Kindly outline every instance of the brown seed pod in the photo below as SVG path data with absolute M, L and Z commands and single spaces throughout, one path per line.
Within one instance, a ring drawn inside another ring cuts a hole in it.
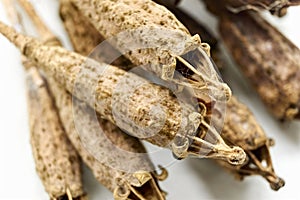
M 230 170 L 238 179 L 242 180 L 246 176 L 255 175 L 259 175 L 265 178 L 269 182 L 272 189 L 274 190 L 278 190 L 285 185 L 284 180 L 279 177 L 275 174 L 269 149 L 270 146 L 274 145 L 274 141 L 266 137 L 265 133 L 261 127 L 258 123 L 253 114 L 246 106 L 240 102 L 234 96 L 227 102 L 227 109 L 224 126 L 222 132 L 222 136 L 227 144 L 236 145 L 242 147 L 245 151 L 248 157 L 247 161 L 244 165 L 240 166 L 234 166 L 221 161 L 218 161 L 221 165 Z
M 75 43 L 77 44 L 74 48 L 75 52 L 78 52 L 83 55 L 87 56 L 92 53 L 91 57 L 96 60 L 102 62 L 110 63 L 117 66 L 124 67 L 125 70 L 128 70 L 132 63 L 127 59 L 123 56 L 120 56 L 120 53 L 113 47 L 108 43 L 101 43 L 105 40 L 84 15 L 82 15 L 76 6 L 69 0 L 60 0 L 60 16 L 73 44 Z M 102 48 L 97 48 L 97 51 L 93 51 L 100 43 Z
M 52 97 L 48 90 L 46 82 L 32 63 L 23 58 L 23 64 L 27 71 L 26 80 L 27 85 L 29 118 L 31 134 L 30 139 L 37 172 L 46 190 L 52 200 L 65 198 L 70 200 L 75 199 L 86 199 L 81 180 L 81 171 L 80 160 L 75 150 L 66 136 L 63 128 L 60 122 L 58 114 L 54 105 Z M 4 4 L 7 9 L 9 19 L 15 26 L 22 30 L 23 28 L 19 14 L 10 0 L 8 1 L 4 1 Z
M 164 7 L 157 4 L 150 0 L 124 0 L 118 1 L 106 0 L 102 1 L 92 0 L 71 0 L 89 20 L 94 26 L 105 38 L 134 64 L 137 66 L 143 65 L 148 71 L 155 73 L 158 77 L 181 86 L 188 87 L 193 89 L 196 97 L 203 101 L 208 102 L 229 99 L 231 92 L 227 85 L 221 82 L 220 79 L 208 57 L 210 50 L 209 44 L 201 43 L 199 35 L 192 36 L 181 22 L 177 20 L 175 16 Z M 175 71 L 182 75 L 179 79 Z M 192 59 L 188 59 L 191 55 Z
M 300 119 L 300 73 L 299 66 L 300 60 L 300 50 L 289 40 L 265 20 L 257 13 L 249 12 L 244 12 L 234 15 L 226 11 L 221 5 L 217 6 L 217 1 L 206 1 L 209 9 L 220 18 L 219 27 L 222 39 L 238 65 L 251 82 L 262 99 L 273 115 L 280 120 Z
M 20 49 L 23 54 L 38 64 L 48 75 L 53 77 L 70 92 L 72 92 L 79 99 L 85 101 L 105 118 L 116 124 L 136 137 L 142 138 L 157 145 L 164 147 L 171 147 L 174 154 L 180 158 L 184 158 L 191 154 L 208 158 L 217 158 L 224 159 L 233 164 L 242 164 L 245 159 L 245 153 L 240 147 L 229 148 L 220 136 L 205 120 L 202 116 L 205 111 L 204 107 L 201 108 L 202 114 L 195 112 L 195 108 L 186 102 L 178 102 L 176 98 L 170 94 L 170 91 L 156 85 L 150 83 L 136 75 L 106 64 L 96 62 L 83 56 L 68 51 L 63 48 L 57 47 L 51 47 L 43 45 L 33 38 L 18 33 L 13 29 L 0 22 L 0 32 L 4 35 Z M 160 106 L 159 111 L 164 111 L 164 113 L 157 113 L 153 116 L 152 106 Z

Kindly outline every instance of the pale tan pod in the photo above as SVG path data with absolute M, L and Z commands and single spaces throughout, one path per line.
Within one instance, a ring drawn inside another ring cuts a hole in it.
M 62 198 L 75 199 L 86 199 L 81 180 L 81 162 L 75 150 L 66 136 L 62 127 L 52 98 L 47 88 L 46 82 L 42 77 L 39 72 L 30 61 L 23 57 L 23 64 L 26 70 L 26 78 L 28 98 L 28 108 L 31 134 L 30 139 L 37 172 L 45 188 L 51 199 L 58 199 Z M 19 15 L 11 1 L 4 1 L 4 4 L 7 10 L 10 21 L 21 30 L 24 30 Z
M 75 52 L 78 52 L 83 55 L 89 56 L 98 61 L 109 63 L 114 65 L 119 66 L 125 70 L 128 70 L 133 64 L 123 56 L 120 56 L 120 53 L 113 47 L 108 43 L 101 43 L 105 40 L 84 15 L 82 15 L 76 6 L 69 0 L 60 0 L 60 16 L 63 22 L 65 29 L 66 29 L 72 43 L 78 44 L 74 48 Z M 101 48 L 94 49 L 101 44 Z
M 151 199 L 160 200 L 165 199 L 164 192 L 160 190 L 156 180 L 161 178 L 153 173 L 154 168 L 147 155 L 143 155 L 147 152 L 138 140 L 123 133 L 115 126 L 108 121 L 101 119 L 94 118 L 94 111 L 84 103 L 74 98 L 72 106 L 72 97 L 69 93 L 67 96 L 65 90 L 55 83 L 55 81 L 51 81 L 51 88 L 56 98 L 56 104 L 59 109 L 60 116 L 70 139 L 84 161 L 92 171 L 97 180 L 114 193 L 115 199 L 127 199 L 129 197 L 136 199 Z M 93 146 L 95 152 L 99 152 L 97 156 L 91 153 L 91 149 L 85 146 L 88 142 L 84 143 L 85 140 L 96 140 L 97 144 Z M 140 156 L 117 152 L 116 147 L 128 152 L 140 154 Z M 127 195 L 121 198 L 121 190 Z M 77 119 L 74 124 L 74 114 Z M 162 178 L 167 178 L 164 172 Z M 113 144 L 106 144 L 109 140 Z M 136 169 L 141 169 L 136 171 Z
M 239 164 L 243 163 L 245 159 L 245 152 L 239 147 L 229 148 L 224 142 L 220 135 L 206 123 L 199 111 L 195 112 L 195 108 L 186 102 L 178 102 L 176 98 L 171 95 L 169 91 L 161 87 L 150 83 L 134 74 L 126 72 L 115 67 L 103 63 L 99 63 L 87 58 L 71 52 L 59 47 L 51 47 L 43 45 L 34 39 L 17 33 L 16 31 L 0 22 L 0 32 L 13 42 L 21 51 L 25 55 L 37 63 L 50 76 L 52 76 L 70 92 L 80 99 L 86 102 L 104 117 L 137 137 L 142 137 L 146 140 L 160 146 L 167 147 L 171 147 L 174 154 L 180 158 L 184 158 L 190 154 L 210 158 L 215 158 L 226 159 L 229 163 Z M 153 105 L 161 107 L 160 111 L 166 111 L 163 113 L 155 114 L 153 120 L 151 109 Z M 209 133 L 214 142 L 205 141 L 202 136 Z M 197 129 L 201 123 L 201 130 Z M 199 130 L 202 134 L 197 134 Z M 201 151 L 201 147 L 205 152 Z
M 81 179 L 80 161 L 76 152 L 67 138 L 59 120 L 58 114 L 54 105 L 52 97 L 50 96 L 44 79 L 40 75 L 37 69 L 32 66 L 28 71 L 27 78 L 28 102 L 31 136 L 31 145 L 36 165 L 36 169 L 43 183 L 46 190 L 52 199 L 66 198 L 70 199 L 74 198 L 85 199 Z
M 165 199 L 165 193 L 161 191 L 158 185 L 158 180 L 166 179 L 167 171 L 161 168 L 164 172 L 158 176 L 154 171 L 154 167 L 146 153 L 146 151 L 140 141 L 123 133 L 120 129 L 107 120 L 99 119 L 94 115 L 94 111 L 90 108 L 85 103 L 75 99 L 72 100 L 72 95 L 68 93 L 65 89 L 61 88 L 53 78 L 48 77 L 49 86 L 55 99 L 58 110 L 67 134 L 84 161 L 91 169 L 99 182 L 100 182 L 109 189 L 114 192 L 115 199 L 127 199 L 127 197 L 138 199 L 146 199 L 161 200 Z M 31 17 L 35 18 L 34 22 L 37 26 L 44 23 L 38 17 L 35 12 L 31 12 Z M 92 145 L 94 154 L 90 153 L 91 149 L 86 146 L 89 142 L 83 143 L 83 138 L 93 143 L 97 139 L 97 144 Z M 52 35 L 51 31 L 47 29 L 48 34 L 40 33 L 41 37 L 45 39 L 47 35 Z M 32 7 L 31 3 L 26 5 L 25 10 L 30 11 Z M 128 194 L 121 197 L 120 190 Z M 126 152 L 120 152 L 118 148 Z
M 187 29 L 176 18 L 173 14 L 164 7 L 149 0 L 121 0 L 117 1 L 109 0 L 71 0 L 78 8 L 89 20 L 100 33 L 107 39 L 135 65 L 144 67 L 148 70 L 153 72 L 159 77 L 163 79 L 182 86 L 187 86 L 195 90 L 196 97 L 207 102 L 214 100 L 227 100 L 231 97 L 231 92 L 228 86 L 221 81 L 214 69 L 213 65 L 207 57 L 209 54 L 209 44 L 201 43 L 199 35 L 191 36 Z M 197 59 L 193 59 L 191 65 L 182 58 L 187 54 L 197 57 Z M 175 71 L 180 73 L 185 78 L 177 78 Z

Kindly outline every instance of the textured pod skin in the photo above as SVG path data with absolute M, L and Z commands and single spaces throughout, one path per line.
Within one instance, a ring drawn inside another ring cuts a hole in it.
M 246 176 L 253 175 L 260 175 L 266 178 L 269 183 L 275 191 L 284 186 L 284 181 L 275 174 L 272 163 L 271 156 L 269 150 L 269 146 L 272 145 L 273 141 L 266 137 L 265 133 L 259 124 L 257 120 L 254 115 L 246 105 L 241 102 L 233 95 L 232 98 L 227 102 L 225 118 L 221 136 L 228 144 L 232 144 L 239 146 L 243 148 L 247 154 L 248 158 L 247 162 L 241 166 L 234 166 L 226 163 L 222 161 L 218 161 L 218 163 L 235 174 L 237 178 L 242 179 Z M 197 22 L 193 23 L 186 23 L 187 27 L 195 30 L 195 34 L 202 30 L 202 26 Z M 176 16 L 183 22 L 182 18 L 189 18 L 189 16 Z M 267 160 L 267 166 L 263 166 L 262 163 Z M 250 168 L 251 165 L 256 167 L 254 168 Z M 197 30 L 198 25 L 200 28 Z
M 207 1 L 207 5 L 210 11 L 220 17 L 219 29 L 223 40 L 227 48 L 231 53 L 234 59 L 244 74 L 250 81 L 266 105 L 274 116 L 281 120 L 291 120 L 296 118 L 300 118 L 300 72 L 299 68 L 300 58 L 300 50 L 288 39 L 256 13 L 250 12 L 243 12 L 235 15 L 228 12 L 223 8 L 217 5 L 217 1 Z
M 36 68 L 29 68 L 27 75 L 28 102 L 31 136 L 31 144 L 38 174 L 41 179 L 46 190 L 52 199 L 68 198 L 68 191 L 74 199 L 85 199 L 81 179 L 81 170 L 79 158 L 75 150 L 66 136 L 63 128 L 61 124 L 55 107 L 53 103 L 53 100 L 48 91 L 45 81 L 41 76 Z
M 141 157 L 136 156 L 130 157 L 126 154 L 121 154 L 113 148 L 117 147 L 129 152 L 142 154 L 147 152 L 138 140 L 123 133 L 115 126 L 108 121 L 101 119 L 98 120 L 93 118 L 94 111 L 81 101 L 73 99 L 73 106 L 72 103 L 72 97 L 70 94 L 66 95 L 65 91 L 52 81 L 51 88 L 54 94 L 55 92 L 56 101 L 62 121 L 70 139 L 84 161 L 91 169 L 97 180 L 110 190 L 115 193 L 115 199 L 117 199 L 119 188 L 126 188 L 128 184 L 132 186 L 137 182 L 141 181 L 136 178 L 135 174 L 141 173 L 152 178 L 140 184 L 140 188 L 136 188 L 137 191 L 141 190 L 147 194 L 153 192 L 151 196 L 145 196 L 146 199 L 155 199 L 160 200 L 165 199 L 162 191 L 160 191 L 158 185 L 145 186 L 147 182 L 152 182 L 156 183 L 155 174 L 151 173 L 154 168 L 151 162 L 147 156 Z M 89 152 L 85 147 L 82 141 L 84 139 L 79 135 L 87 137 L 85 139 L 93 140 L 97 139 L 97 143 L 98 149 L 94 149 L 101 154 L 96 157 L 101 158 L 101 160 L 97 160 L 94 155 Z M 132 166 L 127 169 L 130 170 L 140 169 L 144 171 L 137 171 L 134 173 L 130 173 L 117 168 L 125 165 L 124 164 Z M 107 166 L 104 162 L 109 159 L 118 162 L 114 168 L 111 166 Z M 113 143 L 110 150 L 103 143 L 107 143 L 107 139 Z M 75 126 L 72 114 L 73 112 L 79 120 L 77 120 Z M 130 195 L 134 195 L 131 190 Z M 93 133 L 98 133 L 97 135 L 93 135 Z M 145 171 L 146 169 L 151 172 Z
M 82 15 L 76 6 L 69 0 L 60 0 L 60 16 L 63 22 L 65 29 L 66 29 L 72 43 L 78 44 L 74 48 L 75 52 L 78 52 L 83 55 L 88 56 L 98 61 L 103 62 L 110 63 L 116 66 L 121 66 L 124 70 L 128 70 L 130 65 L 132 66 L 131 62 L 123 56 L 119 57 L 120 53 L 113 47 L 108 43 L 101 43 L 105 40 L 84 15 Z M 101 48 L 94 49 L 100 44 L 101 44 Z M 113 59 L 117 57 L 117 59 Z
M 109 189 L 115 192 L 115 199 L 127 199 L 128 197 L 136 199 L 143 199 L 164 200 L 164 192 L 160 191 L 156 178 L 161 180 L 166 178 L 167 172 L 164 170 L 161 176 L 153 172 L 154 168 L 148 156 L 145 155 L 146 151 L 142 144 L 136 139 L 122 133 L 116 126 L 105 120 L 94 117 L 94 111 L 84 103 L 77 100 L 72 100 L 72 96 L 65 89 L 61 88 L 53 78 L 48 77 L 49 84 L 54 96 L 59 112 L 61 118 L 67 134 L 87 165 L 91 168 L 97 179 Z M 44 24 L 35 12 L 31 4 L 20 0 L 23 7 L 30 15 L 38 29 L 43 25 L 45 31 L 39 30 L 40 37 L 45 40 L 45 45 L 62 45 L 59 41 Z M 49 34 L 58 42 L 56 43 L 47 40 Z M 94 154 L 90 153 L 91 149 L 84 145 L 89 144 L 93 147 Z M 119 194 L 120 190 L 126 193 Z M 96 149 L 94 141 L 97 140 Z M 93 143 L 91 144 L 85 140 L 88 140 Z M 80 138 L 78 132 L 81 133 Z M 101 132 L 102 129 L 106 131 Z M 110 142 L 109 145 L 105 143 Z M 137 189 L 132 187 L 139 187 Z M 130 164 L 125 164 L 129 162 Z
M 261 127 L 258 123 L 253 114 L 246 106 L 233 96 L 227 103 L 227 110 L 224 125 L 222 132 L 222 136 L 227 143 L 232 145 L 236 145 L 242 147 L 245 151 L 248 157 L 247 161 L 244 165 L 240 166 L 234 166 L 226 163 L 222 161 L 218 161 L 218 163 L 226 168 L 234 174 L 238 179 L 242 180 L 244 177 L 252 175 L 259 175 L 265 178 L 269 182 L 272 189 L 274 190 L 278 190 L 285 185 L 284 180 L 277 176 L 275 173 L 272 162 L 270 153 L 269 148 L 274 142 L 273 140 L 266 137 L 265 133 Z M 265 163 L 266 165 L 262 164 Z
M 295 6 L 300 5 L 300 1 L 298 0 L 225 0 L 229 7 L 230 5 L 229 9 L 235 12 L 239 12 L 245 10 L 251 10 L 249 9 L 256 10 L 268 10 L 272 14 L 280 17 L 284 16 L 287 12 L 287 8 L 290 6 Z
M 203 25 L 194 19 L 182 10 L 174 5 L 174 1 L 156 0 L 154 1 L 164 6 L 175 15 L 178 20 L 187 28 L 192 35 L 196 35 L 197 34 L 201 35 L 201 38 L 202 42 L 208 43 L 210 46 L 211 50 L 210 55 L 215 63 L 216 63 L 217 67 L 221 68 L 222 66 L 221 58 L 221 53 L 218 44 L 217 38 Z
M 195 90 L 204 89 L 196 97 L 208 101 L 212 101 L 211 98 L 222 100 L 230 98 L 231 92 L 227 85 L 221 82 L 210 61 L 203 57 L 211 51 L 209 45 L 205 43 L 201 43 L 199 35 L 191 36 L 185 26 L 169 11 L 164 7 L 149 0 L 124 0 L 118 1 L 106 0 L 102 1 L 92 0 L 71 0 L 75 4 L 101 34 L 107 39 L 135 65 L 142 66 L 164 80 L 172 82 L 182 86 L 188 85 Z M 200 58 L 193 65 L 195 66 L 188 66 L 183 63 L 177 58 L 191 52 Z M 180 73 L 187 79 L 180 79 L 174 74 L 176 69 Z M 209 95 L 209 91 L 208 87 L 214 88 L 213 97 Z M 200 96 L 206 96 L 209 100 L 202 97 Z M 199 68 L 198 64 L 202 65 Z
M 76 151 L 67 138 L 61 123 L 51 95 L 48 90 L 46 81 L 42 77 L 38 70 L 34 67 L 33 63 L 22 57 L 22 61 L 27 73 L 26 76 L 26 80 L 28 99 L 27 98 L 31 136 L 30 134 L 30 139 L 37 172 L 45 188 L 51 199 L 55 200 L 64 198 L 81 200 L 86 199 L 81 180 L 81 163 Z M 4 3 L 8 17 L 12 23 L 22 31 L 24 28 L 19 14 L 11 0 L 5 0 Z
M 194 107 L 186 102 L 178 102 L 176 98 L 171 95 L 169 91 L 161 87 L 150 83 L 134 74 L 126 72 L 122 70 L 112 66 L 94 61 L 78 54 L 70 52 L 61 47 L 51 47 L 43 45 L 36 40 L 18 33 L 16 31 L 0 22 L 0 32 L 4 35 L 18 47 L 25 56 L 37 63 L 48 75 L 53 77 L 70 92 L 80 99 L 86 102 L 104 117 L 130 133 L 136 137 L 142 138 L 157 145 L 165 147 L 172 147 L 172 151 L 177 157 L 184 158 L 190 154 L 211 158 L 225 159 L 232 164 L 242 164 L 245 160 L 245 153 L 241 148 L 237 147 L 230 148 L 224 142 L 220 135 L 206 123 L 199 111 L 196 112 Z M 206 128 L 210 129 L 209 133 L 214 140 L 209 142 L 204 140 L 202 135 Z M 205 153 L 201 152 L 198 148 L 205 148 Z M 198 129 L 200 122 L 202 127 L 199 131 Z

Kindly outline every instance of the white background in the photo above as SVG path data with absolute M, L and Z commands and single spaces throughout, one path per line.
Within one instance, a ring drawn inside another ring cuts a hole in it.
M 227 56 L 227 68 L 225 72 L 225 77 L 235 94 L 252 109 L 268 135 L 276 140 L 276 145 L 271 151 L 276 171 L 286 182 L 286 186 L 277 192 L 271 190 L 267 182 L 260 177 L 247 177 L 243 182 L 239 182 L 212 161 L 195 159 L 188 159 L 174 163 L 169 168 L 169 178 L 161 184 L 162 188 L 168 192 L 168 199 L 172 200 L 221 199 L 243 200 L 262 199 L 300 199 L 299 189 L 300 169 L 300 122 L 280 123 L 269 114 L 253 90 L 243 78 Z M 24 72 L 20 63 L 20 55 L 14 46 L 1 36 L 0 41 L 0 70 L 0 167 L 0 199 L 49 199 L 37 175 L 36 175 L 29 142 L 29 135 L 24 78 Z M 69 42 L 58 16 L 58 0 L 33 0 L 39 13 L 49 26 L 64 42 L 70 48 Z M 300 31 L 299 27 L 300 7 L 289 9 L 288 15 L 282 19 L 278 19 L 265 14 L 268 19 L 275 25 L 300 48 Z M 91 200 L 111 200 L 112 196 L 110 192 L 95 181 L 90 172 L 85 168 L 84 173 L 84 184 Z M 216 32 L 216 20 L 209 15 L 198 0 L 185 0 L 180 6 L 192 13 L 196 18 L 205 22 L 212 31 Z M 164 163 L 172 158 L 170 151 L 160 151 L 160 155 L 153 158 L 155 164 Z M 2 5 L 0 5 L 0 19 L 8 24 Z

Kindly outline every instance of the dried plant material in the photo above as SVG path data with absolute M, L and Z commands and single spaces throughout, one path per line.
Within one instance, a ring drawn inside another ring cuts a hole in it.
M 274 190 L 277 190 L 284 186 L 284 181 L 275 174 L 269 150 L 269 146 L 274 144 L 273 140 L 266 137 L 265 133 L 261 127 L 253 114 L 248 107 L 241 102 L 233 95 L 232 98 L 227 102 L 225 119 L 224 124 L 221 135 L 224 140 L 229 144 L 238 146 L 242 147 L 245 151 L 248 157 L 247 161 L 244 165 L 240 166 L 234 166 L 226 163 L 222 161 L 218 161 L 221 165 L 233 172 L 240 180 L 245 176 L 254 175 L 260 175 L 266 178 Z M 201 31 L 203 27 L 196 22 L 194 23 L 187 23 L 187 27 L 189 28 L 189 24 L 194 24 L 194 27 L 190 28 L 195 31 L 197 35 L 197 31 Z M 267 163 L 265 167 L 263 163 Z M 181 17 L 176 16 L 181 20 Z M 198 25 L 200 28 L 197 30 Z
M 0 22 L 0 32 L 16 45 L 21 51 L 26 56 L 37 63 L 48 75 L 53 77 L 70 92 L 72 92 L 77 98 L 86 102 L 100 114 L 105 118 L 116 124 L 136 137 L 142 138 L 157 145 L 165 147 L 171 147 L 174 154 L 181 159 L 191 154 L 208 158 L 215 158 L 224 159 L 233 164 L 242 164 L 245 160 L 245 153 L 241 148 L 237 147 L 229 148 L 220 136 L 203 118 L 199 111 L 195 112 L 194 107 L 185 102 L 178 102 L 176 98 L 170 94 L 170 91 L 156 85 L 150 83 L 136 75 L 106 64 L 96 62 L 83 56 L 68 51 L 63 48 L 57 47 L 51 47 L 43 45 L 36 40 L 18 33 L 13 29 Z M 159 106 L 158 109 L 152 110 L 153 106 Z M 206 112 L 203 107 L 202 114 Z
M 284 16 L 287 12 L 287 8 L 291 6 L 296 6 L 300 5 L 300 1 L 298 0 L 224 0 L 227 2 L 223 2 L 228 5 L 229 10 L 236 13 L 246 10 L 254 10 L 258 11 L 263 10 L 267 10 L 271 12 L 272 14 L 280 17 Z
M 190 33 L 194 35 L 198 34 L 201 35 L 201 40 L 210 45 L 211 50 L 210 55 L 215 63 L 217 67 L 222 68 L 223 64 L 223 62 L 221 62 L 221 53 L 218 45 L 218 41 L 217 39 L 204 25 L 197 21 L 192 17 L 179 8 L 175 6 L 172 2 L 163 0 L 155 0 L 155 3 L 156 2 L 163 5 L 176 16 L 177 19 L 185 26 L 186 26 Z
M 221 81 L 218 75 L 215 71 L 213 65 L 208 57 L 210 50 L 209 44 L 201 43 L 199 35 L 191 36 L 189 32 L 176 18 L 173 14 L 164 7 L 157 4 L 149 0 L 122 0 L 118 1 L 108 0 L 99 1 L 95 0 L 71 0 L 106 39 L 132 62 L 135 66 L 142 66 L 149 71 L 155 73 L 158 77 L 181 86 L 188 87 L 193 89 L 197 98 L 201 101 L 209 102 L 216 101 L 223 101 L 230 98 L 231 92 L 228 86 Z M 176 75 L 175 71 L 179 73 L 181 76 Z
M 41 179 L 46 190 L 53 200 L 65 198 L 70 200 L 75 199 L 86 199 L 82 187 L 81 179 L 80 162 L 75 150 L 67 138 L 63 129 L 60 123 L 58 115 L 54 106 L 45 82 L 41 77 L 36 68 L 33 67 L 29 69 L 27 77 L 28 97 L 28 104 L 30 116 L 31 142 L 32 150 L 36 165 L 36 169 Z
M 167 172 L 163 167 L 161 176 L 153 172 L 154 167 L 146 153 L 147 153 L 141 142 L 136 139 L 125 134 L 118 128 L 108 121 L 98 118 L 92 109 L 88 107 L 85 103 L 75 99 L 72 100 L 72 96 L 64 89 L 59 86 L 54 79 L 49 77 L 49 86 L 55 99 L 63 124 L 70 139 L 84 161 L 91 169 L 97 179 L 109 189 L 114 192 L 115 199 L 144 199 L 161 200 L 165 199 L 165 193 L 161 191 L 158 185 L 158 180 L 164 180 L 167 176 Z M 31 12 L 30 16 L 36 18 L 35 25 L 44 24 L 34 11 L 31 4 L 27 4 L 26 12 Z M 52 34 L 50 30 L 46 29 L 48 33 L 40 32 L 43 39 Z
M 78 199 L 76 200 L 86 199 L 81 180 L 81 171 L 80 160 L 75 150 L 66 136 L 63 128 L 61 125 L 58 114 L 54 105 L 52 97 L 47 88 L 46 82 L 31 62 L 23 58 L 23 64 L 27 71 L 26 79 L 28 94 L 28 108 L 31 134 L 30 139 L 37 172 L 45 188 L 51 199 L 55 200 L 58 199 Z M 24 30 L 19 15 L 11 1 L 4 1 L 5 3 L 10 21 L 21 30 Z
M 78 44 L 74 47 L 75 52 L 81 52 L 79 53 L 86 56 L 90 55 L 94 59 L 98 61 L 103 62 L 110 63 L 117 66 L 124 67 L 125 70 L 128 70 L 129 66 L 132 66 L 132 63 L 123 56 L 113 47 L 108 43 L 102 42 L 105 40 L 84 15 L 82 15 L 75 5 L 69 0 L 60 0 L 60 15 L 64 25 L 68 33 L 72 43 Z M 93 50 L 101 43 L 101 48 L 97 48 L 97 52 Z M 93 53 L 93 55 L 89 54 Z
M 61 88 L 54 81 L 51 88 L 56 98 L 56 104 L 58 107 L 62 121 L 70 139 L 78 151 L 83 160 L 93 172 L 98 181 L 114 193 L 115 200 L 136 199 L 143 199 L 161 200 L 165 199 L 165 193 L 159 189 L 158 180 L 164 180 L 168 173 L 164 170 L 161 176 L 152 172 L 154 168 L 151 163 L 142 144 L 136 139 L 125 134 L 119 129 L 108 121 L 95 117 L 94 111 L 84 103 L 74 98 L 72 103 L 72 95 L 65 95 L 65 90 Z M 135 170 L 140 169 L 139 172 Z
M 246 176 L 255 175 L 259 175 L 265 178 L 269 182 L 272 189 L 274 190 L 278 190 L 285 185 L 284 180 L 279 177 L 275 174 L 270 154 L 269 147 L 273 145 L 274 141 L 266 137 L 265 133 L 261 127 L 258 123 L 253 114 L 246 106 L 240 102 L 233 96 L 227 104 L 227 111 L 225 119 L 224 128 L 223 126 L 222 136 L 227 143 L 232 145 L 236 145 L 242 147 L 245 151 L 248 157 L 247 161 L 244 165 L 240 166 L 234 166 L 224 162 L 218 161 L 220 164 L 235 174 L 238 179 L 242 180 Z
M 256 13 L 248 12 L 243 12 L 235 15 L 227 12 L 221 6 L 217 6 L 218 2 L 206 0 L 209 9 L 220 18 L 219 27 L 222 39 L 238 65 L 251 82 L 264 102 L 275 117 L 281 120 L 291 120 L 296 118 L 300 119 L 300 70 L 299 66 L 300 60 L 300 50 L 289 40 L 276 29 Z

